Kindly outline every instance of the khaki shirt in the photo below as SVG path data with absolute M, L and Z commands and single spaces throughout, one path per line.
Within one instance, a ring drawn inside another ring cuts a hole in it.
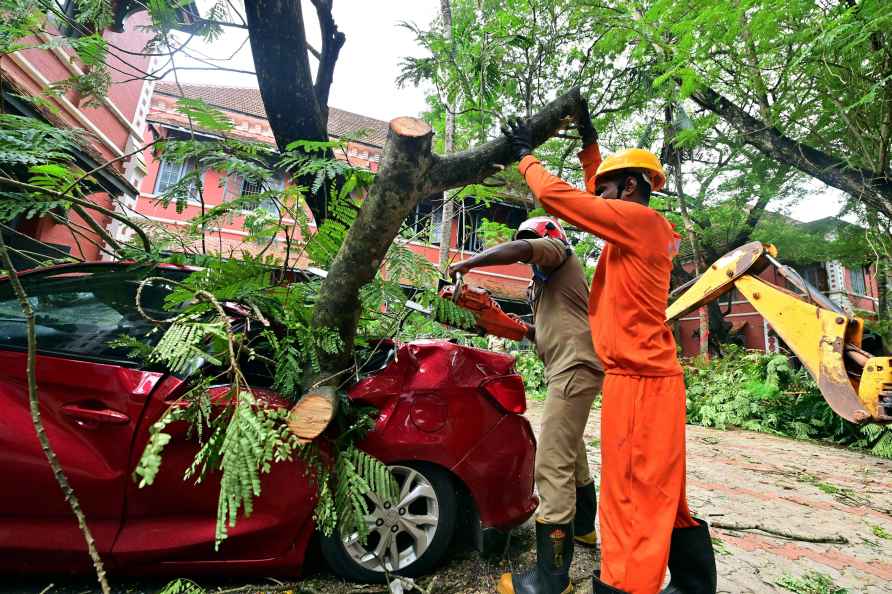
M 553 378 L 559 373 L 579 365 L 584 365 L 603 373 L 603 366 L 594 351 L 588 317 L 588 289 L 583 267 L 571 248 L 558 239 L 553 238 L 527 239 L 532 249 L 532 255 L 528 263 L 552 270 L 545 282 L 534 280 L 530 288 L 530 301 L 535 321 L 535 338 L 537 351 L 545 366 L 546 379 Z

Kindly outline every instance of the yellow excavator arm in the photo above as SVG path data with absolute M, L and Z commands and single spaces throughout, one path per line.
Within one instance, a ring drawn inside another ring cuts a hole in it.
M 856 316 L 850 316 L 806 281 L 791 268 L 778 262 L 776 248 L 769 244 L 751 242 L 725 254 L 689 285 L 684 292 L 667 308 L 667 321 L 672 321 L 718 298 L 735 287 L 767 321 L 809 371 L 829 405 L 839 416 L 856 423 L 892 423 L 892 357 L 875 356 L 861 349 L 864 321 Z M 758 278 L 758 274 L 773 265 L 783 277 L 802 293 L 796 294 Z

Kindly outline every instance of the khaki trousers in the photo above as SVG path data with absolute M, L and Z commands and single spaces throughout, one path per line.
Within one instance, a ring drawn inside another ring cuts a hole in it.
M 593 482 L 590 472 L 583 438 L 583 434 L 594 399 L 601 390 L 604 374 L 585 365 L 580 365 L 555 375 L 548 382 L 547 395 L 535 461 L 535 478 L 540 500 L 537 516 L 537 521 L 548 524 L 562 524 L 571 522 L 575 516 L 575 488 Z

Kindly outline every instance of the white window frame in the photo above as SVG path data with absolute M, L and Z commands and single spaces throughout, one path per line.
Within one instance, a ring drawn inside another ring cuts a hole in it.
M 856 269 L 849 269 L 849 281 L 852 294 L 860 296 L 867 296 L 868 285 L 864 267 L 860 267 Z M 856 274 L 860 279 L 860 287 L 856 287 L 855 282 Z
M 174 163 L 165 159 L 161 159 L 158 170 L 156 175 L 154 189 L 154 195 L 158 196 L 171 186 L 177 183 L 196 168 L 196 164 L 192 161 L 188 160 L 181 163 Z M 176 179 L 171 182 L 162 189 L 160 185 L 162 178 L 162 174 L 166 172 L 166 168 L 176 168 Z M 187 204 L 200 205 L 201 201 L 198 195 L 198 187 L 193 187 L 187 198 Z M 204 171 L 202 170 L 199 174 L 202 179 Z

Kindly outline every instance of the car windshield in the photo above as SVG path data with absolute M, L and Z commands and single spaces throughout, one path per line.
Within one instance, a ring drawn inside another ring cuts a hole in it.
M 43 353 L 58 354 L 90 359 L 109 359 L 127 362 L 127 348 L 111 346 L 110 341 L 124 336 L 134 337 L 150 347 L 162 336 L 160 331 L 153 332 L 156 326 L 142 316 L 136 307 L 136 293 L 141 282 L 148 276 L 182 277 L 183 273 L 177 270 L 155 270 L 136 266 L 117 268 L 88 267 L 45 271 L 21 276 L 24 289 L 35 316 L 38 351 Z M 0 284 L 0 347 L 18 349 L 27 348 L 26 322 L 20 304 L 9 281 L 4 279 Z M 163 301 L 172 288 L 168 283 L 154 282 L 146 285 L 141 294 L 141 305 L 146 314 L 154 318 L 164 318 Z

